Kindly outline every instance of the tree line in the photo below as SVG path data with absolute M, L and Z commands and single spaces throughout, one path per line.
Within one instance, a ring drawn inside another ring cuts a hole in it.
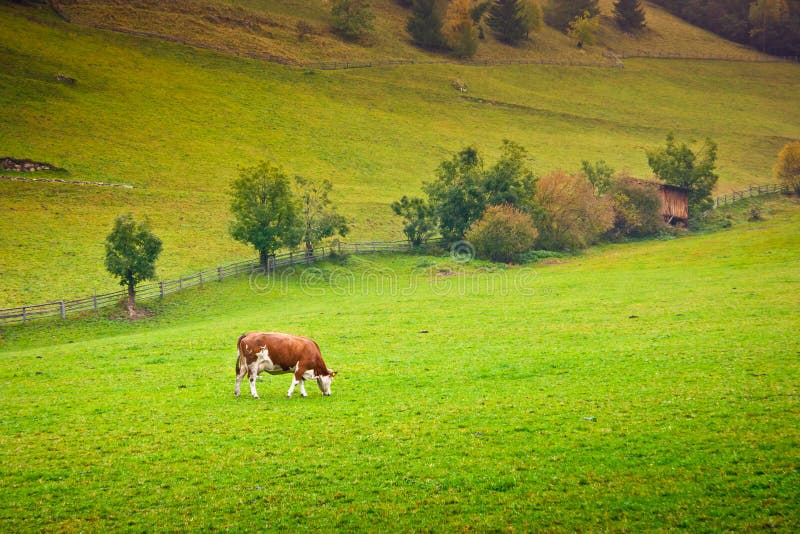
M 652 0 L 657 4 L 691 23 L 713 32 L 735 42 L 751 45 L 765 53 L 782 56 L 800 56 L 800 0 Z
M 515 262 L 525 253 L 580 249 L 604 239 L 651 236 L 667 228 L 660 211 L 661 203 L 656 187 L 623 171 L 617 172 L 602 160 L 592 163 L 583 160 L 580 172 L 554 171 L 539 177 L 532 170 L 526 149 L 513 141 L 504 140 L 497 161 L 488 166 L 476 147 L 468 146 L 439 163 L 434 179 L 422 185 L 423 196 L 404 196 L 389 206 L 402 220 L 403 233 L 412 245 L 419 246 L 437 235 L 450 245 L 467 239 L 481 257 L 495 261 Z M 254 166 L 242 168 L 228 190 L 231 219 L 228 232 L 232 238 L 253 247 L 266 271 L 270 257 L 280 249 L 294 250 L 301 246 L 312 257 L 316 246 L 327 239 L 343 237 L 349 232 L 349 221 L 338 212 L 330 196 L 333 186 L 329 180 L 314 180 L 296 175 L 293 181 L 278 164 L 263 161 Z M 153 232 L 147 220 L 138 223 L 130 213 L 117 217 L 105 241 L 105 267 L 129 293 L 125 301 L 128 317 L 136 317 L 136 284 L 156 278 L 155 264 L 162 250 L 162 242 Z M 668 134 L 664 146 L 645 151 L 653 174 L 665 183 L 687 188 L 690 214 L 702 213 L 712 207 L 711 193 L 718 178 L 715 172 L 717 145 L 709 138 L 696 148 Z M 779 153 L 773 172 L 793 193 L 800 195 L 800 140 L 787 143 Z
M 496 261 L 516 261 L 520 255 L 534 248 L 553 251 L 582 249 L 603 239 L 615 240 L 627 237 L 644 237 L 654 235 L 668 228 L 661 214 L 661 202 L 657 186 L 632 176 L 625 171 L 617 172 L 603 161 L 583 161 L 580 172 L 554 171 L 538 178 L 529 166 L 527 152 L 520 144 L 505 140 L 496 163 L 488 166 L 475 147 L 466 147 L 440 163 L 435 173 L 435 179 L 422 185 L 424 196 L 404 197 L 391 204 L 392 212 L 403 218 L 403 232 L 413 245 L 421 245 L 436 234 L 451 244 L 465 239 L 471 243 L 479 256 Z M 717 145 L 708 138 L 696 149 L 685 142 L 677 142 L 670 133 L 664 146 L 647 151 L 648 162 L 655 176 L 663 182 L 687 189 L 690 213 L 702 213 L 712 206 L 711 194 L 718 178 L 715 172 Z
M 543 22 L 573 37 L 578 46 L 591 45 L 599 25 L 599 13 L 598 0 L 553 0 L 540 2 L 536 0 L 397 0 L 398 3 L 409 10 L 406 29 L 413 43 L 422 48 L 434 51 L 448 51 L 461 58 L 469 58 L 475 55 L 481 41 L 485 39 L 486 33 L 490 32 L 501 42 L 513 47 L 531 38 L 532 34 L 540 30 Z M 334 30 L 349 40 L 363 39 L 375 30 L 373 23 L 375 18 L 368 0 L 333 0 L 331 9 Z M 625 31 L 635 32 L 645 27 L 645 15 L 640 0 L 616 0 L 613 6 L 614 21 Z

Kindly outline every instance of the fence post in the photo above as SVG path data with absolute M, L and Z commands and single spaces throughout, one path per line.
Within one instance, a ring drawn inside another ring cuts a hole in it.
M 218 280 L 221 282 L 223 279 L 222 268 L 220 265 L 217 269 L 218 276 Z
M 182 278 L 179 278 L 178 281 L 179 291 L 182 291 Z
M 202 271 L 201 271 L 198 273 L 199 277 L 199 286 L 202 287 L 203 283 Z
M 165 295 L 164 290 L 164 282 L 162 281 L 159 282 L 160 290 L 160 298 L 163 299 Z
M 65 304 L 64 300 L 60 301 L 60 310 L 61 318 L 64 319 L 66 318 Z
M 93 310 L 96 312 L 98 309 L 97 300 L 97 296 L 96 291 L 93 296 Z
M 22 319 L 23 323 L 26 322 L 27 318 L 27 308 L 28 307 L 24 306 L 22 308 Z

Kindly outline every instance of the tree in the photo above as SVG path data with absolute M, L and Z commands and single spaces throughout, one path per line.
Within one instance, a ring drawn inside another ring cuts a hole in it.
M 598 0 L 550 0 L 544 12 L 545 18 L 545 22 L 549 25 L 563 32 L 567 31 L 571 22 L 575 19 L 581 17 L 587 12 L 589 13 L 589 18 L 599 15 Z
M 588 161 L 584 160 L 582 163 L 582 170 L 585 176 L 594 187 L 596 196 L 602 195 L 606 193 L 612 184 L 612 176 L 615 170 L 607 164 L 604 160 L 598 160 L 594 165 Z
M 778 155 L 778 159 L 774 169 L 775 175 L 780 181 L 786 185 L 796 194 L 800 195 L 800 141 L 793 141 L 786 144 L 781 150 Z
M 640 0 L 617 0 L 614 4 L 613 11 L 615 20 L 617 24 L 623 31 L 634 32 L 641 30 L 645 27 L 645 15 L 643 7 Z
M 126 286 L 128 295 L 126 303 L 129 318 L 133 318 L 136 312 L 135 303 L 136 285 L 141 282 L 155 278 L 155 263 L 162 249 L 162 241 L 152 233 L 147 222 L 137 223 L 130 213 L 116 218 L 113 229 L 105 239 L 105 266 L 108 272 L 120 279 L 120 285 Z
M 478 32 L 472 19 L 470 0 L 451 0 L 447 7 L 443 29 L 443 33 L 445 40 L 449 47 L 458 57 L 467 58 L 474 56 L 477 51 L 478 43 Z
M 532 222 L 530 215 L 509 205 L 498 205 L 487 208 L 482 218 L 473 224 L 465 236 L 475 248 L 476 254 L 480 257 L 499 262 L 509 262 L 516 261 L 520 254 L 531 249 L 535 243 L 538 233 Z
M 500 157 L 494 165 L 484 173 L 483 182 L 483 189 L 487 205 L 498 205 L 507 204 L 529 213 L 534 211 L 533 199 L 536 187 L 536 180 L 532 170 L 526 165 L 527 153 L 524 147 L 512 141 L 505 139 L 502 144 Z
M 783 28 L 789 21 L 789 7 L 786 0 L 759 0 L 750 4 L 749 13 L 749 20 L 751 28 L 750 35 L 753 43 L 761 48 L 762 52 L 766 53 L 768 49 L 772 49 L 773 41 L 781 40 L 780 39 Z
M 524 12 L 526 19 L 527 30 L 525 38 L 529 38 L 531 31 L 538 31 L 541 29 L 542 19 L 542 12 L 539 3 L 535 0 L 524 0 Z
M 370 3 L 365 0 L 333 0 L 331 8 L 331 14 L 333 17 L 333 26 L 334 30 L 348 40 L 357 40 L 364 36 L 367 32 L 374 30 L 372 23 L 375 17 L 370 8 Z
M 529 14 L 526 9 L 526 3 L 522 0 L 495 0 L 492 4 L 488 13 L 487 24 L 492 30 L 500 41 L 512 45 L 516 44 L 528 36 L 530 28 Z
M 465 233 L 472 223 L 481 217 L 486 205 L 483 183 L 483 163 L 475 147 L 467 147 L 449 159 L 442 162 L 437 170 L 437 179 L 433 182 L 425 184 L 423 188 L 427 195 L 439 225 L 440 232 L 447 241 L 451 242 L 463 239 Z
M 598 15 L 590 15 L 589 11 L 585 11 L 582 15 L 577 17 L 570 22 L 567 32 L 567 35 L 573 38 L 577 41 L 578 48 L 581 48 L 585 45 L 592 45 L 595 41 L 595 35 L 599 28 L 599 24 L 600 20 Z
M 336 212 L 329 197 L 333 184 L 327 179 L 319 181 L 309 179 L 296 175 L 295 180 L 299 189 L 300 207 L 303 230 L 302 240 L 305 244 L 307 256 L 313 255 L 314 246 L 324 239 L 335 236 L 344 237 L 349 231 L 349 226 L 346 218 Z
M 445 47 L 445 42 L 442 33 L 442 11 L 437 0 L 414 0 L 411 14 L 407 22 L 406 28 L 412 39 L 418 45 L 427 49 L 437 50 Z
M 717 146 L 712 140 L 707 139 L 702 147 L 695 152 L 684 143 L 676 144 L 674 136 L 671 132 L 667 135 L 665 147 L 646 151 L 649 165 L 657 177 L 669 184 L 679 186 L 688 189 L 689 209 L 690 213 L 702 213 L 711 208 L 713 204 L 711 194 L 719 177 L 714 173 L 717 151 Z
M 404 221 L 403 231 L 412 246 L 419 246 L 428 240 L 436 228 L 434 213 L 433 208 L 424 199 L 417 197 L 410 198 L 404 195 L 400 200 L 392 203 L 391 208 L 395 214 L 402 217 Z
M 263 269 L 268 269 L 268 257 L 281 247 L 295 248 L 301 241 L 303 236 L 303 222 L 300 217 L 298 203 L 292 192 L 289 180 L 281 168 L 264 161 L 256 166 L 242 169 L 239 178 L 232 183 L 229 193 L 231 200 L 231 211 L 234 218 L 229 227 L 230 235 L 238 241 L 252 245 L 259 253 L 259 260 Z
M 535 200 L 541 209 L 535 216 L 535 221 L 539 234 L 536 245 L 547 250 L 579 249 L 595 243 L 600 236 L 612 227 L 614 215 L 611 204 L 607 197 L 595 197 L 593 185 L 581 174 L 568 174 L 562 171 L 557 171 L 544 176 L 538 181 Z

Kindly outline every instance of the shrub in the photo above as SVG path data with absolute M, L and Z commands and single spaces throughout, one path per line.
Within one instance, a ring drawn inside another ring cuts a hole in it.
M 622 176 L 614 180 L 609 187 L 609 195 L 613 203 L 614 217 L 613 227 L 610 231 L 612 237 L 643 237 L 656 235 L 663 230 L 666 225 L 661 214 L 661 201 L 657 188 L 650 185 L 644 184 L 632 177 Z
M 774 168 L 775 176 L 792 191 L 797 194 L 800 194 L 800 141 L 793 141 L 786 144 L 779 153 L 777 162 Z
M 481 219 L 472 225 L 466 235 L 467 239 L 473 244 L 478 257 L 506 263 L 518 260 L 520 254 L 528 250 L 533 246 L 538 234 L 529 215 L 509 205 L 490 206 Z
M 541 178 L 538 183 L 535 198 L 539 209 L 536 214 L 536 225 L 539 232 L 537 247 L 551 250 L 580 249 L 595 243 L 600 236 L 612 227 L 614 218 L 612 204 L 606 196 L 595 197 L 593 185 L 582 175 L 572 175 L 559 170 Z
M 331 14 L 333 17 L 333 29 L 347 40 L 357 40 L 361 38 L 370 31 L 374 30 L 372 23 L 375 17 L 371 11 L 369 2 L 365 0 L 334 0 L 331 9 Z

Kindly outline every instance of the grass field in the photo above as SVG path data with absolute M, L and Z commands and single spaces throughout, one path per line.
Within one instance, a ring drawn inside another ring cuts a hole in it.
M 67 169 L 66 179 L 132 184 L 137 189 L 113 189 L 81 186 L 0 181 L 0 307 L 71 298 L 114 289 L 117 284 L 104 272 L 102 242 L 117 215 L 130 211 L 139 218 L 148 216 L 165 245 L 158 266 L 159 275 L 167 279 L 253 254 L 227 236 L 228 211 L 225 190 L 240 168 L 267 158 L 283 165 L 289 174 L 331 179 L 342 212 L 353 218 L 352 239 L 399 238 L 400 227 L 387 205 L 403 194 L 415 194 L 441 161 L 468 144 L 476 145 L 491 163 L 505 137 L 526 146 L 539 174 L 556 168 L 579 169 L 581 159 L 602 160 L 645 177 L 649 173 L 643 149 L 660 145 L 671 130 L 682 140 L 712 137 L 719 145 L 720 192 L 754 182 L 767 183 L 777 152 L 786 141 L 800 137 L 800 111 L 793 105 L 800 76 L 798 65 L 702 61 L 630 60 L 623 69 L 540 66 L 479 67 L 455 64 L 419 65 L 327 72 L 290 68 L 159 41 L 68 24 L 44 10 L 1 4 L 0 15 L 0 106 L 9 110 L 0 129 L 2 155 L 46 161 Z M 54 79 L 59 72 L 78 80 L 72 87 Z M 466 96 L 450 86 L 457 78 L 468 85 Z
M 288 273 L 277 279 L 231 280 L 174 296 L 155 306 L 156 317 L 133 323 L 97 317 L 4 329 L 0 361 L 0 531 L 217 530 L 250 531 L 574 531 L 579 530 L 796 531 L 800 526 L 800 431 L 798 426 L 800 251 L 800 211 L 795 200 L 763 203 L 764 222 L 737 222 L 727 231 L 670 240 L 605 246 L 557 264 L 507 268 L 478 263 L 459 264 L 446 256 L 360 256 Z M 319 342 L 328 365 L 339 371 L 329 398 L 310 387 L 310 398 L 286 400 L 287 376 L 259 380 L 260 400 L 233 397 L 235 341 L 239 333 L 257 328 L 311 335 Z

